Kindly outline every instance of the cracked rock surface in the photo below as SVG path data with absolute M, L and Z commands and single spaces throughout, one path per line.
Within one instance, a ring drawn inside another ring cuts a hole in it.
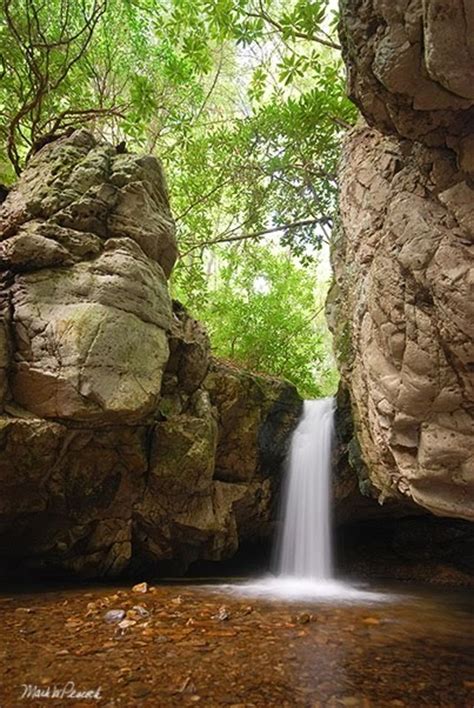
M 365 469 L 359 477 L 380 500 L 404 499 L 438 515 L 474 520 L 474 403 L 473 388 L 474 348 L 473 275 L 474 81 L 473 17 L 469 2 L 440 0 L 430 3 L 419 0 L 343 0 L 342 37 L 351 93 L 370 125 L 360 124 L 347 136 L 341 168 L 340 223 L 332 254 L 336 278 L 328 302 L 328 313 L 344 383 L 350 392 L 356 435 Z
M 177 253 L 172 219 L 167 205 L 166 188 L 159 164 L 154 158 L 115 154 L 114 147 L 97 144 L 89 133 L 78 131 L 70 137 L 50 144 L 33 159 L 18 184 L 9 194 L 0 211 L 0 255 L 5 285 L 2 292 L 5 345 L 4 384 L 15 403 L 44 418 L 64 418 L 101 423 L 137 420 L 154 409 L 160 392 L 162 372 L 168 358 L 167 330 L 171 320 L 171 305 L 166 279 Z

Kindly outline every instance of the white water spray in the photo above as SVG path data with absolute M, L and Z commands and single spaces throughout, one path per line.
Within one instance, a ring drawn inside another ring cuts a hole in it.
M 292 437 L 288 458 L 287 476 L 283 499 L 283 526 L 277 549 L 277 572 L 280 577 L 313 581 L 327 581 L 333 579 L 333 568 L 331 528 L 331 457 L 333 437 L 334 398 L 305 401 L 303 415 Z

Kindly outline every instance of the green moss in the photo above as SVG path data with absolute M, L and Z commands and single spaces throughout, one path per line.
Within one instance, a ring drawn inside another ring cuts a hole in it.
M 372 496 L 371 492 L 372 486 L 368 474 L 367 468 L 362 458 L 360 447 L 357 439 L 354 434 L 347 447 L 349 465 L 355 472 L 357 477 L 359 490 L 362 495 L 368 497 Z
M 347 364 L 351 360 L 353 353 L 350 328 L 350 325 L 347 321 L 343 326 L 338 334 L 336 342 L 336 352 L 338 361 L 342 364 Z

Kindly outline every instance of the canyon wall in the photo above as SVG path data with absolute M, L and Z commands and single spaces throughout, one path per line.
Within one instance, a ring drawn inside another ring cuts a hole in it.
M 181 572 L 196 560 L 218 560 L 233 555 L 241 542 L 269 534 L 286 445 L 302 404 L 293 386 L 267 377 L 255 376 L 212 359 L 206 333 L 169 294 L 167 279 L 178 255 L 165 181 L 159 162 L 154 157 L 119 154 L 111 145 L 99 143 L 84 130 L 46 145 L 33 159 L 0 208 L 0 563 L 3 569 L 58 570 L 93 576 L 116 575 L 125 571 Z
M 345 139 L 340 176 L 340 215 L 332 253 L 335 281 L 328 299 L 328 318 L 335 337 L 335 347 L 344 386 L 349 395 L 355 432 L 351 445 L 352 463 L 358 474 L 360 491 L 383 502 L 392 500 L 406 502 L 416 511 L 469 520 L 474 520 L 474 407 L 473 384 L 474 357 L 473 254 L 474 226 L 474 8 L 462 0 L 343 0 L 341 7 L 341 38 L 348 75 L 349 94 L 364 117 Z

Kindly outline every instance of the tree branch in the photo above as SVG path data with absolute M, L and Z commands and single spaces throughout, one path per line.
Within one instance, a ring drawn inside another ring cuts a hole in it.
M 83 58 L 90 44 L 98 22 L 106 11 L 108 0 L 95 0 L 88 14 L 84 5 L 81 10 L 80 26 L 77 31 L 67 34 L 71 8 L 77 0 L 68 0 L 61 4 L 61 12 L 60 25 L 54 38 L 48 38 L 46 31 L 47 25 L 44 15 L 48 6 L 47 1 L 33 0 L 24 0 L 24 13 L 20 16 L 11 10 L 13 6 L 12 0 L 3 0 L 2 4 L 7 28 L 23 56 L 27 90 L 23 91 L 21 77 L 10 61 L 8 67 L 19 77 L 20 89 L 19 100 L 15 114 L 11 116 L 7 130 L 6 148 L 8 157 L 17 175 L 21 173 L 23 161 L 17 144 L 23 135 L 22 128 L 27 126 L 30 137 L 26 142 L 31 146 L 36 142 L 50 121 L 42 122 L 46 99 L 60 86 L 76 63 Z M 61 125 L 61 118 L 92 114 L 92 109 L 83 111 L 66 110 L 53 124 L 53 132 Z M 58 49 L 62 50 L 62 60 L 52 76 L 52 59 Z
M 197 123 L 214 91 L 216 86 L 222 69 L 223 59 L 223 51 L 221 47 L 221 54 L 220 52 L 219 62 L 214 78 L 206 95 L 193 120 L 193 123 Z
M 327 222 L 327 217 L 320 217 L 322 218 L 305 219 L 281 225 L 249 234 L 245 234 L 233 236 L 224 236 L 212 240 L 199 243 L 194 245 L 185 252 L 180 254 L 180 258 L 184 258 L 192 252 L 196 250 L 208 247 L 221 243 L 225 243 L 236 242 L 253 239 L 258 240 L 263 236 L 304 226 L 314 226 Z
M 324 46 L 337 50 L 341 50 L 341 46 L 329 39 L 325 39 L 315 34 L 307 33 L 296 30 L 292 30 L 290 34 L 294 37 L 318 43 Z M 276 20 L 269 15 L 262 9 L 261 12 L 245 12 L 246 16 L 258 19 L 262 19 L 277 29 L 280 33 L 284 33 L 284 27 Z

